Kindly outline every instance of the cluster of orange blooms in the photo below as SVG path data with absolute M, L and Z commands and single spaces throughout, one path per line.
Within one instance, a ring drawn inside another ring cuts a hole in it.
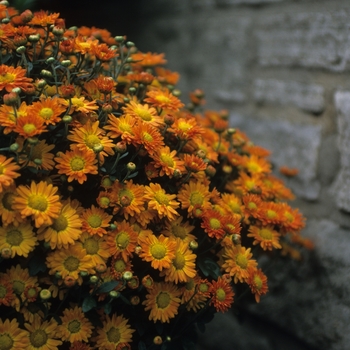
M 297 257 L 301 254 L 295 245 L 310 247 L 310 243 L 299 234 L 304 225 L 304 217 L 285 202 L 294 196 L 272 173 L 267 150 L 255 145 L 240 131 L 229 127 L 228 112 L 203 110 L 204 94 L 199 89 L 190 94 L 190 102 L 184 106 L 175 87 L 179 75 L 163 67 L 166 62 L 163 54 L 142 53 L 123 36 L 112 37 L 108 30 L 84 27 L 67 29 L 58 13 L 19 11 L 0 1 L 0 92 L 1 96 L 0 115 L 0 309 L 0 349 L 82 350 L 93 349 L 142 349 L 163 347 L 181 349 L 183 342 L 194 342 L 194 325 L 202 327 L 209 315 L 229 310 L 237 295 L 249 290 L 257 302 L 268 291 L 266 274 L 258 267 L 257 257 L 264 252 L 273 255 L 279 252 Z

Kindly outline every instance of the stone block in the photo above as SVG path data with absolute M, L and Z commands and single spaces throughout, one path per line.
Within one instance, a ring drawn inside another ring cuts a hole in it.
M 338 149 L 340 153 L 340 169 L 338 175 L 331 188 L 331 192 L 335 197 L 336 204 L 338 208 L 350 212 L 350 91 L 337 91 L 334 97 L 337 114 Z
M 257 54 L 259 63 L 264 66 L 293 66 L 317 68 L 323 68 L 335 71 L 343 71 L 349 69 L 350 51 L 348 43 L 350 36 L 348 25 L 350 21 L 350 12 L 348 8 L 331 12 L 327 10 L 307 13 L 308 12 L 292 12 L 268 16 L 263 16 L 255 31 L 255 35 L 257 39 Z
M 284 81 L 273 79 L 256 79 L 254 83 L 254 100 L 260 103 L 268 103 L 284 105 L 293 105 L 305 111 L 317 114 L 323 112 L 325 103 L 324 100 L 324 89 L 322 86 L 314 84 L 305 84 L 294 81 Z
M 277 173 L 280 166 L 286 166 L 299 169 L 298 175 L 287 183 L 294 193 L 302 198 L 309 200 L 315 200 L 319 198 L 320 190 L 320 183 L 317 177 L 318 159 L 321 140 L 321 127 L 317 125 L 297 125 L 280 119 L 275 121 L 260 120 L 252 117 L 245 117 L 241 115 L 231 114 L 231 125 L 240 129 L 256 144 L 266 148 L 272 152 L 270 159 Z

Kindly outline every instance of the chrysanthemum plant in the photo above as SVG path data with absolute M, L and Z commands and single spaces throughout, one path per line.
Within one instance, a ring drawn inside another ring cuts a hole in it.
M 112 37 L 107 30 L 96 28 L 67 28 L 58 13 L 19 11 L 0 1 L 0 92 L 1 96 L 0 117 L 0 253 L 0 303 L 1 307 L 0 336 L 1 349 L 81 349 L 188 349 L 193 347 L 198 329 L 203 331 L 215 312 L 227 312 L 243 295 L 257 302 L 268 292 L 267 277 L 257 263 L 259 255 L 266 254 L 273 257 L 280 253 L 298 258 L 300 254 L 296 246 L 311 246 L 300 234 L 304 221 L 302 214 L 285 202 L 294 196 L 272 173 L 267 150 L 255 145 L 240 131 L 229 127 L 228 112 L 203 110 L 204 94 L 198 89 L 190 94 L 190 103 L 184 106 L 175 87 L 179 75 L 162 67 L 166 62 L 163 54 L 142 53 L 123 36 Z

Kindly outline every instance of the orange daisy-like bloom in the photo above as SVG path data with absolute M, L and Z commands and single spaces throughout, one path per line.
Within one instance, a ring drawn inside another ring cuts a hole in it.
M 226 247 L 222 256 L 225 261 L 222 266 L 223 269 L 232 276 L 234 277 L 234 283 L 246 281 L 248 277 L 250 268 L 256 268 L 257 264 L 256 259 L 251 259 L 253 255 L 251 252 L 251 248 L 246 248 L 242 246 L 230 246 Z
M 38 239 L 46 242 L 50 244 L 51 249 L 60 248 L 67 248 L 69 244 L 74 244 L 81 234 L 82 221 L 79 217 L 78 213 L 72 205 L 70 201 L 66 202 L 68 203 L 63 203 L 59 214 L 57 218 L 54 218 L 52 224 L 48 226 L 44 226 L 39 228 L 37 234 Z
M 203 210 L 203 214 L 201 218 L 202 220 L 201 226 L 208 235 L 209 237 L 218 239 L 218 240 L 223 238 L 225 234 L 224 225 L 224 218 L 220 213 L 215 210 L 211 209 Z
M 196 155 L 192 154 L 185 154 L 183 157 L 183 159 L 185 166 L 187 170 L 193 172 L 197 172 L 205 170 L 207 168 L 207 164 L 201 158 Z
M 155 322 L 159 320 L 163 323 L 170 323 L 170 319 L 175 317 L 178 312 L 178 310 L 181 300 L 180 298 L 181 292 L 175 284 L 162 282 L 160 283 L 155 283 L 153 287 L 146 296 L 146 300 L 144 300 L 142 304 L 145 305 L 145 311 L 151 310 L 149 316 L 149 320 L 153 320 Z
M 270 174 L 267 175 L 267 176 L 262 179 L 262 182 L 263 190 L 261 194 L 264 200 L 293 200 L 295 197 L 291 190 L 285 186 L 282 180 Z
M 13 286 L 9 279 L 9 278 L 6 274 L 2 273 L 0 273 L 0 306 L 2 305 L 6 306 L 10 306 L 12 302 L 15 298 L 15 295 L 13 291 Z
M 175 282 L 176 284 L 184 282 L 188 282 L 190 278 L 194 278 L 196 275 L 196 262 L 195 264 L 196 256 L 189 248 L 188 243 L 183 241 L 178 238 L 177 241 L 177 245 L 175 254 L 175 258 L 172 261 L 171 266 L 163 271 L 162 275 L 165 274 L 165 281 Z
M 71 141 L 77 144 L 77 147 L 82 150 L 95 151 L 102 146 L 103 150 L 99 154 L 100 159 L 103 163 L 105 156 L 114 154 L 113 147 L 114 149 L 114 143 L 109 138 L 104 136 L 104 130 L 99 128 L 99 121 L 97 121 L 92 123 L 88 122 L 83 126 L 75 129 L 71 131 L 71 135 L 66 136 Z
M 94 81 L 96 85 L 96 86 L 100 93 L 107 94 L 111 93 L 114 88 L 114 87 L 116 84 L 112 77 L 109 77 L 101 75 Z
M 71 344 L 69 350 L 92 350 L 92 349 L 89 344 L 82 342 L 76 341 L 72 343 Z
M 130 143 L 133 137 L 134 133 L 133 128 L 136 123 L 136 120 L 133 116 L 129 115 L 123 115 L 119 118 L 113 115 L 114 114 L 109 114 L 108 117 L 108 124 L 103 129 L 110 130 L 107 135 L 112 138 L 116 138 L 121 137 L 121 139 L 128 143 Z
M 131 81 L 136 83 L 148 85 L 152 83 L 154 79 L 154 76 L 151 74 L 147 72 L 143 72 L 143 71 L 139 73 L 138 72 L 134 73 L 129 73 L 123 78 L 126 78 Z
M 46 11 L 40 10 L 42 11 L 35 12 L 33 17 L 29 23 L 29 24 L 39 26 L 46 27 L 49 25 L 54 24 L 57 19 L 58 19 L 60 14 L 59 13 L 55 13 L 49 14 L 48 11 Z
M 83 54 L 89 53 L 93 54 L 92 49 L 94 45 L 98 45 L 99 41 L 98 40 L 91 37 L 87 38 L 81 35 L 78 35 L 75 39 L 75 51 L 80 53 Z
M 119 344 L 124 343 L 130 343 L 132 340 L 132 334 L 136 330 L 131 329 L 127 319 L 124 318 L 123 315 L 118 316 L 118 315 L 114 313 L 110 318 L 107 314 L 105 318 L 102 322 L 103 326 L 97 329 L 97 336 L 94 337 L 93 340 L 96 344 L 96 348 L 100 349 L 111 350 L 115 350 Z
M 161 176 L 166 175 L 172 177 L 175 170 L 181 174 L 183 174 L 187 171 L 184 165 L 184 161 L 180 160 L 176 155 L 177 154 L 176 150 L 172 150 L 167 146 L 157 149 L 151 156 L 154 161 L 153 163 L 155 168 L 160 168 L 159 175 Z
M 37 313 L 33 318 L 32 322 L 23 324 L 28 331 L 29 335 L 29 343 L 28 350 L 58 350 L 58 346 L 62 345 L 62 341 L 57 339 L 58 338 L 56 334 L 58 324 L 53 318 L 49 320 L 42 321 L 41 317 Z
M 88 100 L 83 96 L 80 97 L 74 97 L 70 99 L 70 103 L 71 103 L 69 112 L 67 113 L 71 114 L 74 112 L 81 112 L 85 114 L 88 114 L 98 109 L 99 108 L 95 101 L 90 101 Z M 65 101 L 66 106 L 69 106 L 69 102 Z
M 255 300 L 259 304 L 261 295 L 265 295 L 268 291 L 267 278 L 265 274 L 263 273 L 261 269 L 256 269 L 254 268 L 249 270 L 249 275 L 247 279 L 247 282 L 252 292 L 255 296 Z
M 171 71 L 162 67 L 155 67 L 155 73 L 157 74 L 157 78 L 159 82 L 174 85 L 176 85 L 180 77 L 179 73 Z
M 160 54 L 148 52 L 146 53 L 138 52 L 131 55 L 132 59 L 136 62 L 137 65 L 140 65 L 144 67 L 150 67 L 158 65 L 162 65 L 166 63 L 167 62 L 164 58 L 164 54 L 162 53 Z
M 122 108 L 124 112 L 126 115 L 130 115 L 135 118 L 139 119 L 141 121 L 149 124 L 155 127 L 159 127 L 160 125 L 164 124 L 164 122 L 163 118 L 159 117 L 155 108 L 151 107 L 148 106 L 148 104 L 144 104 L 138 103 L 134 101 L 129 102 L 126 106 Z
M 146 95 L 147 97 L 143 100 L 147 103 L 149 103 L 155 107 L 169 111 L 178 111 L 185 105 L 167 89 L 159 90 L 161 89 L 155 89 L 147 92 Z
M 7 319 L 4 321 L 0 318 L 0 333 L 1 347 L 4 349 L 15 350 L 25 349 L 29 349 L 29 341 L 28 332 L 20 328 L 18 323 L 16 319 L 11 320 Z
M 242 199 L 235 195 L 236 194 L 222 193 L 221 198 L 218 203 L 220 207 L 221 207 L 229 214 L 236 214 L 243 215 L 244 211 L 244 206 L 242 203 Z
M 269 173 L 271 170 L 271 166 L 269 162 L 265 159 L 264 158 L 258 157 L 255 155 L 248 156 L 246 156 L 242 157 L 242 165 L 250 174 L 263 173 Z
M 299 169 L 295 168 L 290 168 L 286 166 L 282 166 L 279 168 L 279 172 L 287 177 L 292 177 L 296 176 L 299 172 Z
M 65 309 L 63 312 L 63 316 L 60 317 L 62 322 L 57 329 L 57 333 L 62 341 L 68 341 L 72 343 L 76 341 L 83 341 L 88 342 L 92 334 L 94 327 L 86 317 L 81 307 L 76 306 L 70 309 Z
M 26 115 L 21 117 L 17 119 L 17 122 L 15 128 L 12 130 L 25 138 L 33 137 L 33 136 L 41 134 L 47 131 L 44 122 L 42 118 L 36 115 L 32 114 L 28 114 Z
M 79 246 L 86 251 L 86 256 L 90 257 L 94 264 L 94 266 L 105 265 L 106 261 L 111 255 L 108 250 L 108 246 L 106 242 L 105 236 L 101 237 L 97 235 L 91 235 L 87 232 L 83 232 L 80 236 L 78 241 L 75 244 Z
M 82 226 L 82 230 L 87 232 L 92 235 L 96 234 L 102 236 L 107 233 L 106 227 L 109 227 L 111 218 L 112 220 L 112 215 L 108 215 L 105 211 L 92 205 L 91 208 L 85 209 L 81 216 L 82 222 L 83 220 Z
M 5 135 L 9 133 L 15 129 L 17 121 L 17 118 L 20 118 L 26 115 L 27 115 L 27 108 L 28 108 L 27 104 L 23 101 L 17 109 L 16 107 L 16 114 L 15 114 L 13 106 L 1 105 L 0 108 L 0 125 L 4 128 L 3 132 Z
M 188 183 L 183 184 L 177 196 L 178 200 L 181 202 L 181 209 L 188 209 L 189 216 L 192 216 L 193 210 L 196 208 L 203 210 L 211 207 L 210 201 L 211 195 L 209 191 L 209 187 L 203 183 L 191 179 Z
M 136 214 L 140 214 L 144 207 L 144 201 L 145 203 L 144 194 L 144 186 L 135 184 L 134 185 L 132 179 L 123 183 L 118 182 L 120 181 L 115 181 L 112 188 L 112 197 L 113 205 L 116 205 L 115 212 L 117 211 L 127 219 L 131 216 L 133 216 Z
M 132 269 L 132 264 L 130 260 L 124 260 L 121 256 L 115 255 L 115 257 L 114 255 L 110 264 L 111 266 L 110 271 L 110 275 L 112 275 L 114 279 L 119 280 L 120 280 L 125 272 L 133 272 Z
M 263 202 L 259 208 L 257 215 L 258 219 L 262 222 L 263 225 L 273 225 L 282 223 L 284 218 L 283 217 L 283 211 L 280 203 L 270 202 Z
M 138 235 L 136 231 L 132 227 L 129 223 L 125 221 L 119 222 L 113 222 L 117 227 L 116 229 L 109 232 L 106 241 L 109 248 L 110 255 L 120 255 L 126 262 L 133 254 L 138 242 Z
M 34 249 L 37 244 L 37 238 L 34 233 L 32 226 L 28 223 L 22 223 L 17 226 L 11 224 L 5 227 L 0 227 L 0 251 L 4 248 L 11 248 L 11 258 L 13 258 L 17 255 L 27 257 L 30 252 L 34 250 Z
M 40 101 L 34 102 L 28 107 L 28 114 L 33 114 L 42 118 L 45 125 L 54 124 L 60 121 L 59 116 L 66 111 L 66 107 L 64 106 L 65 100 L 55 97 L 51 98 L 51 97 L 40 98 Z
M 211 292 L 212 298 L 209 304 L 214 305 L 214 306 L 218 312 L 226 312 L 231 306 L 233 302 L 234 294 L 233 290 L 229 283 L 226 282 L 223 278 L 219 276 L 217 281 L 213 280 L 209 290 L 210 294 Z
M 298 233 L 305 225 L 305 219 L 298 209 L 294 209 L 287 204 L 285 203 L 279 203 L 280 207 L 283 214 L 282 215 L 283 218 L 282 223 L 282 230 L 284 233 L 289 232 Z
M 254 175 L 250 176 L 244 172 L 240 172 L 239 174 L 239 178 L 238 179 L 233 181 L 233 184 L 229 183 L 226 185 L 226 189 L 232 192 L 239 190 L 243 195 L 251 193 L 253 194 L 257 194 L 261 193 L 261 188 L 263 187 L 263 183 L 261 179 L 261 175 L 257 174 L 252 174 Z
M 180 238 L 183 241 L 188 243 L 192 241 L 196 240 L 196 236 L 190 233 L 194 230 L 195 226 L 190 225 L 187 221 L 183 222 L 183 217 L 181 216 L 173 220 L 166 220 L 164 223 L 164 229 L 161 233 L 165 235 L 166 236 L 172 236 L 176 238 Z
M 274 231 L 274 227 L 270 225 L 261 227 L 251 225 L 249 228 L 247 236 L 250 237 L 254 238 L 253 245 L 261 244 L 260 245 L 263 250 L 270 250 L 270 252 L 273 248 L 277 249 L 281 249 L 282 248 L 279 242 L 279 239 L 280 235 L 275 229 Z
M 162 236 L 162 234 L 158 237 L 152 234 L 143 236 L 139 236 L 139 244 L 142 250 L 139 255 L 144 261 L 150 262 L 152 267 L 161 271 L 165 268 L 165 269 L 170 267 L 173 259 L 175 258 L 176 247 L 177 245 L 176 240 L 169 237 Z
M 243 196 L 242 200 L 244 204 L 244 210 L 243 208 L 244 214 L 244 215 L 248 217 L 251 216 L 255 218 L 257 217 L 258 209 L 261 206 L 262 200 L 260 196 L 253 194 L 249 194 L 244 196 Z
M 35 227 L 38 228 L 43 225 L 52 225 L 54 219 L 58 217 L 62 206 L 59 200 L 59 195 L 57 195 L 58 187 L 52 185 L 44 181 L 40 181 L 37 185 L 33 180 L 30 186 L 19 185 L 16 191 L 16 196 L 13 201 L 13 209 L 19 211 L 23 217 L 31 216 L 35 221 Z
M 57 156 L 54 160 L 58 163 L 56 166 L 59 174 L 64 174 L 68 176 L 67 181 L 71 182 L 76 179 L 82 185 L 87 179 L 87 174 L 98 174 L 97 164 L 97 160 L 94 153 L 87 150 L 81 150 L 75 144 L 71 151 L 67 151 L 66 153 L 60 153 L 58 158 Z
M 32 86 L 31 82 L 33 82 L 31 78 L 26 77 L 27 70 L 19 66 L 15 68 L 9 65 L 4 65 L 0 65 L 0 91 L 5 90 L 10 93 L 14 88 L 20 88 L 25 91 Z
M 200 126 L 198 124 L 197 120 L 194 118 L 180 118 L 176 119 L 173 125 L 167 130 L 174 133 L 179 139 L 184 140 L 190 140 L 195 138 L 199 136 L 204 133 L 204 129 Z
M 10 185 L 12 186 L 7 187 L 0 192 L 0 214 L 3 227 L 4 226 L 11 224 L 16 226 L 20 225 L 18 224 L 23 221 L 23 219 L 19 212 L 14 210 L 12 207 L 14 196 L 15 198 L 15 185 Z
M 159 148 L 164 146 L 163 137 L 158 129 L 144 122 L 141 122 L 133 127 L 133 135 L 131 139 L 132 144 L 136 146 L 140 145 L 144 147 L 151 155 Z
M 10 186 L 15 183 L 14 182 L 14 178 L 15 179 L 21 175 L 15 171 L 20 170 L 20 168 L 16 163 L 12 162 L 14 158 L 7 158 L 3 155 L 0 155 L 0 192 L 2 192 L 5 188 Z
M 167 194 L 163 188 L 158 184 L 150 183 L 150 186 L 145 186 L 145 190 L 144 199 L 148 201 L 148 208 L 151 209 L 156 210 L 160 218 L 166 217 L 171 220 L 176 219 L 174 218 L 180 214 L 176 210 L 179 206 L 181 204 L 174 200 L 177 196 L 174 194 Z
M 111 49 L 107 44 L 103 43 L 102 44 L 96 45 L 92 45 L 92 52 L 96 57 L 99 60 L 103 62 L 107 62 L 116 57 L 118 55 L 117 54 L 116 50 Z
M 86 251 L 81 249 L 78 245 L 71 245 L 66 248 L 61 249 L 57 249 L 47 255 L 46 261 L 47 267 L 50 269 L 49 274 L 54 275 L 57 271 L 61 276 L 63 280 L 65 277 L 70 276 L 80 284 L 82 283 L 82 278 L 80 275 L 81 272 L 94 273 L 94 264 L 91 258 L 86 255 Z

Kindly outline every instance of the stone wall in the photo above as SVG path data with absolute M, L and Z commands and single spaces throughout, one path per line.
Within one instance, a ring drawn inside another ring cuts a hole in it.
M 141 51 L 165 52 L 168 62 L 168 68 L 181 73 L 180 89 L 185 97 L 190 90 L 200 88 L 205 91 L 208 109 L 229 109 L 233 126 L 240 128 L 256 143 L 273 151 L 271 159 L 276 169 L 283 165 L 300 168 L 298 176 L 287 183 L 299 197 L 292 205 L 298 206 L 309 220 L 303 234 L 315 240 L 315 250 L 306 256 L 304 263 L 280 261 L 269 270 L 270 294 L 258 305 L 249 307 L 249 316 L 245 325 L 240 325 L 232 315 L 219 315 L 202 338 L 202 349 L 218 349 L 217 344 L 228 344 L 226 349 L 295 349 L 346 350 L 350 348 L 350 284 L 347 279 L 350 268 L 350 37 L 350 4 L 347 0 L 149 0 L 140 2 L 139 17 L 135 26 L 140 29 L 133 39 Z

